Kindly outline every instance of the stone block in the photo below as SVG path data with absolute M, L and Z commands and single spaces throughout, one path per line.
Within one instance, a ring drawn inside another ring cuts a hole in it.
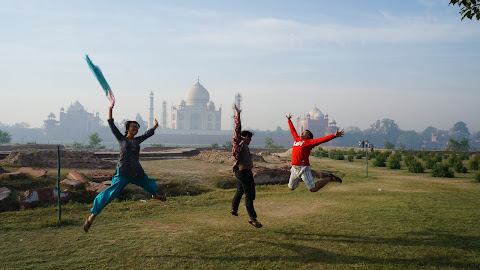
M 9 194 L 10 196 L 11 190 L 5 187 L 0 187 L 0 201 L 4 200 L 4 199 L 8 198 Z
M 33 177 L 45 177 L 47 172 L 46 170 L 34 170 L 33 168 L 29 167 L 23 167 L 17 170 L 17 172 L 19 172 L 31 175 Z
M 58 201 L 58 192 L 57 188 L 49 187 L 51 188 L 34 189 L 25 191 L 24 196 L 19 198 L 19 202 L 20 206 L 26 209 L 32 208 L 35 203 L 42 201 Z M 68 201 L 71 197 L 71 193 L 67 191 L 69 190 L 60 191 L 60 199 L 63 201 Z

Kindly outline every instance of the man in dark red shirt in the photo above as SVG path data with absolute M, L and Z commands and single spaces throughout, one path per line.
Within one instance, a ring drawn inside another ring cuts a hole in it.
M 233 170 L 238 181 L 238 185 L 237 190 L 232 201 L 232 207 L 230 213 L 235 216 L 238 216 L 238 208 L 243 194 L 245 194 L 245 203 L 248 215 L 249 215 L 249 223 L 257 228 L 261 228 L 262 224 L 256 219 L 257 215 L 254 208 L 253 203 L 255 199 L 255 185 L 252 170 L 253 166 L 252 155 L 249 150 L 248 144 L 250 144 L 253 133 L 246 130 L 242 131 L 241 128 L 240 111 L 235 104 L 236 115 L 235 116 L 235 126 L 234 135 L 232 141 L 233 144 L 232 153 L 234 157 Z
M 342 137 L 344 133 L 343 129 L 338 132 L 338 128 L 335 133 L 318 139 L 313 139 L 313 134 L 307 129 L 298 136 L 297 132 L 291 120 L 292 115 L 290 114 L 285 117 L 287 117 L 291 133 L 294 139 L 294 142 L 292 152 L 292 164 L 291 173 L 288 185 L 288 187 L 292 190 L 296 189 L 299 185 L 299 181 L 302 180 L 305 182 L 307 188 L 312 192 L 316 192 L 332 181 L 337 182 L 343 182 L 340 178 L 332 174 L 330 174 L 323 179 L 315 183 L 310 168 L 309 157 L 312 149 L 322 143 L 327 142 L 338 137 Z

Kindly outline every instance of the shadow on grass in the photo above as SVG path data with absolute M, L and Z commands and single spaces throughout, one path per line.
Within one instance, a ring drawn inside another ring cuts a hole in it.
M 350 245 L 357 244 L 387 245 L 408 247 L 420 247 L 423 251 L 427 248 L 441 247 L 462 249 L 474 256 L 470 252 L 480 252 L 480 238 L 460 236 L 438 231 L 421 231 L 406 234 L 405 238 L 385 238 L 341 235 L 337 234 L 310 234 L 278 232 L 279 234 L 293 236 L 284 243 L 265 241 L 254 241 L 258 247 L 267 246 L 288 250 L 287 256 L 273 254 L 265 256 L 257 255 L 250 255 L 241 256 L 234 254 L 214 256 L 196 254 L 191 256 L 185 255 L 164 254 L 152 257 L 167 259 L 199 261 L 197 260 L 224 262 L 277 262 L 300 263 L 315 263 L 345 265 L 368 265 L 372 267 L 387 266 L 402 269 L 412 269 L 426 267 L 442 268 L 451 267 L 458 269 L 480 269 L 480 263 L 476 263 L 461 257 L 457 254 L 447 255 L 424 255 L 424 251 L 421 255 L 406 255 L 404 259 L 401 254 L 389 257 L 380 257 L 366 250 L 362 252 L 366 255 L 355 255 L 359 253 L 357 248 L 354 255 L 349 253 L 348 249 L 341 254 L 308 245 L 299 244 L 300 241 L 320 244 L 324 246 L 331 242 L 336 242 Z

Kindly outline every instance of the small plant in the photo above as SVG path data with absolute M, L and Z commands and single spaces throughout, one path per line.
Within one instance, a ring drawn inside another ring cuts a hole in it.
M 348 154 L 347 159 L 349 162 L 353 162 L 354 158 L 353 155 L 349 155 Z
M 164 145 L 160 143 L 151 143 L 150 146 L 153 147 L 164 147 Z
M 214 143 L 210 144 L 208 148 L 218 148 L 219 147 L 218 143 Z
M 431 174 L 434 177 L 443 177 L 452 178 L 454 177 L 454 173 L 452 169 L 446 164 L 440 163 L 436 163 L 432 169 Z
M 73 142 L 71 146 L 74 148 L 84 148 L 86 147 L 83 143 L 79 142 Z

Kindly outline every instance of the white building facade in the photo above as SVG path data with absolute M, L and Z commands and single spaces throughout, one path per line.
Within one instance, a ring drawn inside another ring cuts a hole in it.
M 171 115 L 171 128 L 175 130 L 221 130 L 221 108 L 216 110 L 214 102 L 210 100 L 210 93 L 198 82 L 190 88 L 186 94 L 186 100 L 181 100 L 178 106 L 172 106 Z

